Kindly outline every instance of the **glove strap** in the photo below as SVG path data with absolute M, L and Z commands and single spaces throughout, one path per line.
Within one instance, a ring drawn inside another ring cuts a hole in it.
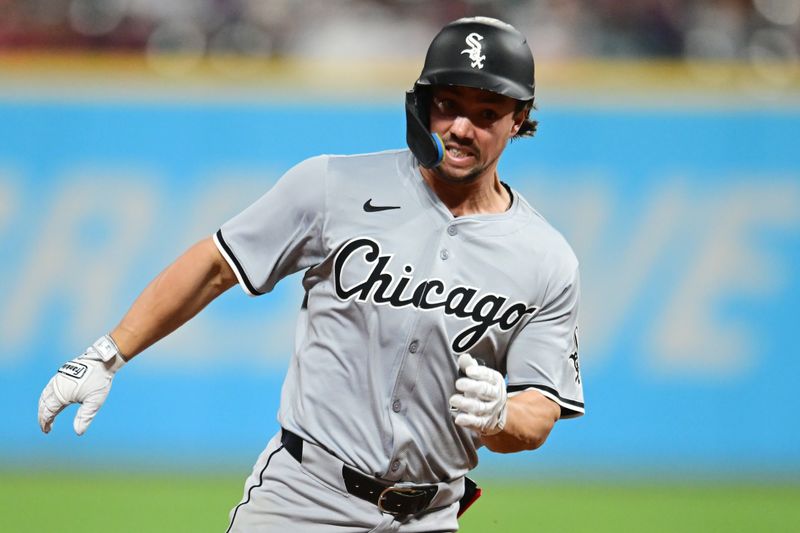
M 505 427 L 507 419 L 507 398 L 505 404 L 504 404 L 498 420 L 497 427 L 498 432 L 503 431 Z
M 108 366 L 111 371 L 115 372 L 127 362 L 123 357 L 118 347 L 112 338 L 108 335 L 104 335 L 97 340 L 91 347 L 99 356 L 100 360 L 104 362 Z
M 492 436 L 497 434 L 501 432 L 505 427 L 507 419 L 507 404 L 508 403 L 504 404 L 500 413 L 497 421 L 494 427 L 490 430 L 486 432 L 480 433 L 485 436 Z

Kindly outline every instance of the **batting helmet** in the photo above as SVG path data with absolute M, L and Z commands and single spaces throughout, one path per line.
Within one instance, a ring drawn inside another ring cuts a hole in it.
M 437 166 L 444 159 L 444 149 L 442 141 L 437 134 L 431 135 L 429 129 L 430 85 L 454 85 L 480 89 L 496 93 L 524 102 L 533 102 L 535 88 L 533 55 L 524 36 L 511 25 L 496 19 L 485 17 L 461 18 L 446 25 L 436 36 L 429 46 L 422 71 L 412 90 L 406 92 L 407 144 L 422 165 L 428 169 Z M 524 129 L 534 127 L 525 123 L 519 134 L 525 134 Z

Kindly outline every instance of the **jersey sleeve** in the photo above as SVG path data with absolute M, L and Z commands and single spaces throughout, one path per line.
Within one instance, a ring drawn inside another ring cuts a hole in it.
M 322 248 L 322 237 L 325 215 L 327 157 L 321 156 L 301 162 L 284 174 L 270 190 L 246 209 L 222 225 L 214 236 L 214 241 L 225 259 L 234 271 L 243 290 L 252 297 L 271 291 L 279 280 L 293 273 L 321 262 L 324 255 Z
M 531 389 L 536 390 L 557 403 L 561 408 L 561 418 L 569 418 L 584 415 L 584 400 L 578 356 L 577 320 L 580 295 L 579 273 L 577 265 L 567 281 L 528 323 L 510 345 L 507 356 L 508 390 L 510 395 Z

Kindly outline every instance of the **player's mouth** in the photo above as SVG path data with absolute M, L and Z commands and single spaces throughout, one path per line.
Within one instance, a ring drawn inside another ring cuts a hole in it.
M 476 159 L 475 153 L 471 150 L 459 145 L 447 144 L 446 147 L 447 158 L 451 161 L 456 163 L 465 162 L 472 159 Z

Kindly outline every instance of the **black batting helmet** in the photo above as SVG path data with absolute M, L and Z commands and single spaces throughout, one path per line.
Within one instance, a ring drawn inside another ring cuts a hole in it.
M 535 87 L 533 55 L 524 36 L 511 25 L 496 19 L 485 17 L 461 18 L 446 25 L 436 36 L 429 46 L 422 71 L 412 90 L 406 92 L 407 143 L 421 164 L 430 169 L 443 161 L 444 151 L 441 139 L 436 135 L 431 135 L 428 128 L 430 97 L 428 88 L 433 85 L 454 85 L 482 89 L 509 97 L 522 102 L 533 102 Z M 524 135 L 534 128 L 532 124 L 525 122 L 519 133 Z

